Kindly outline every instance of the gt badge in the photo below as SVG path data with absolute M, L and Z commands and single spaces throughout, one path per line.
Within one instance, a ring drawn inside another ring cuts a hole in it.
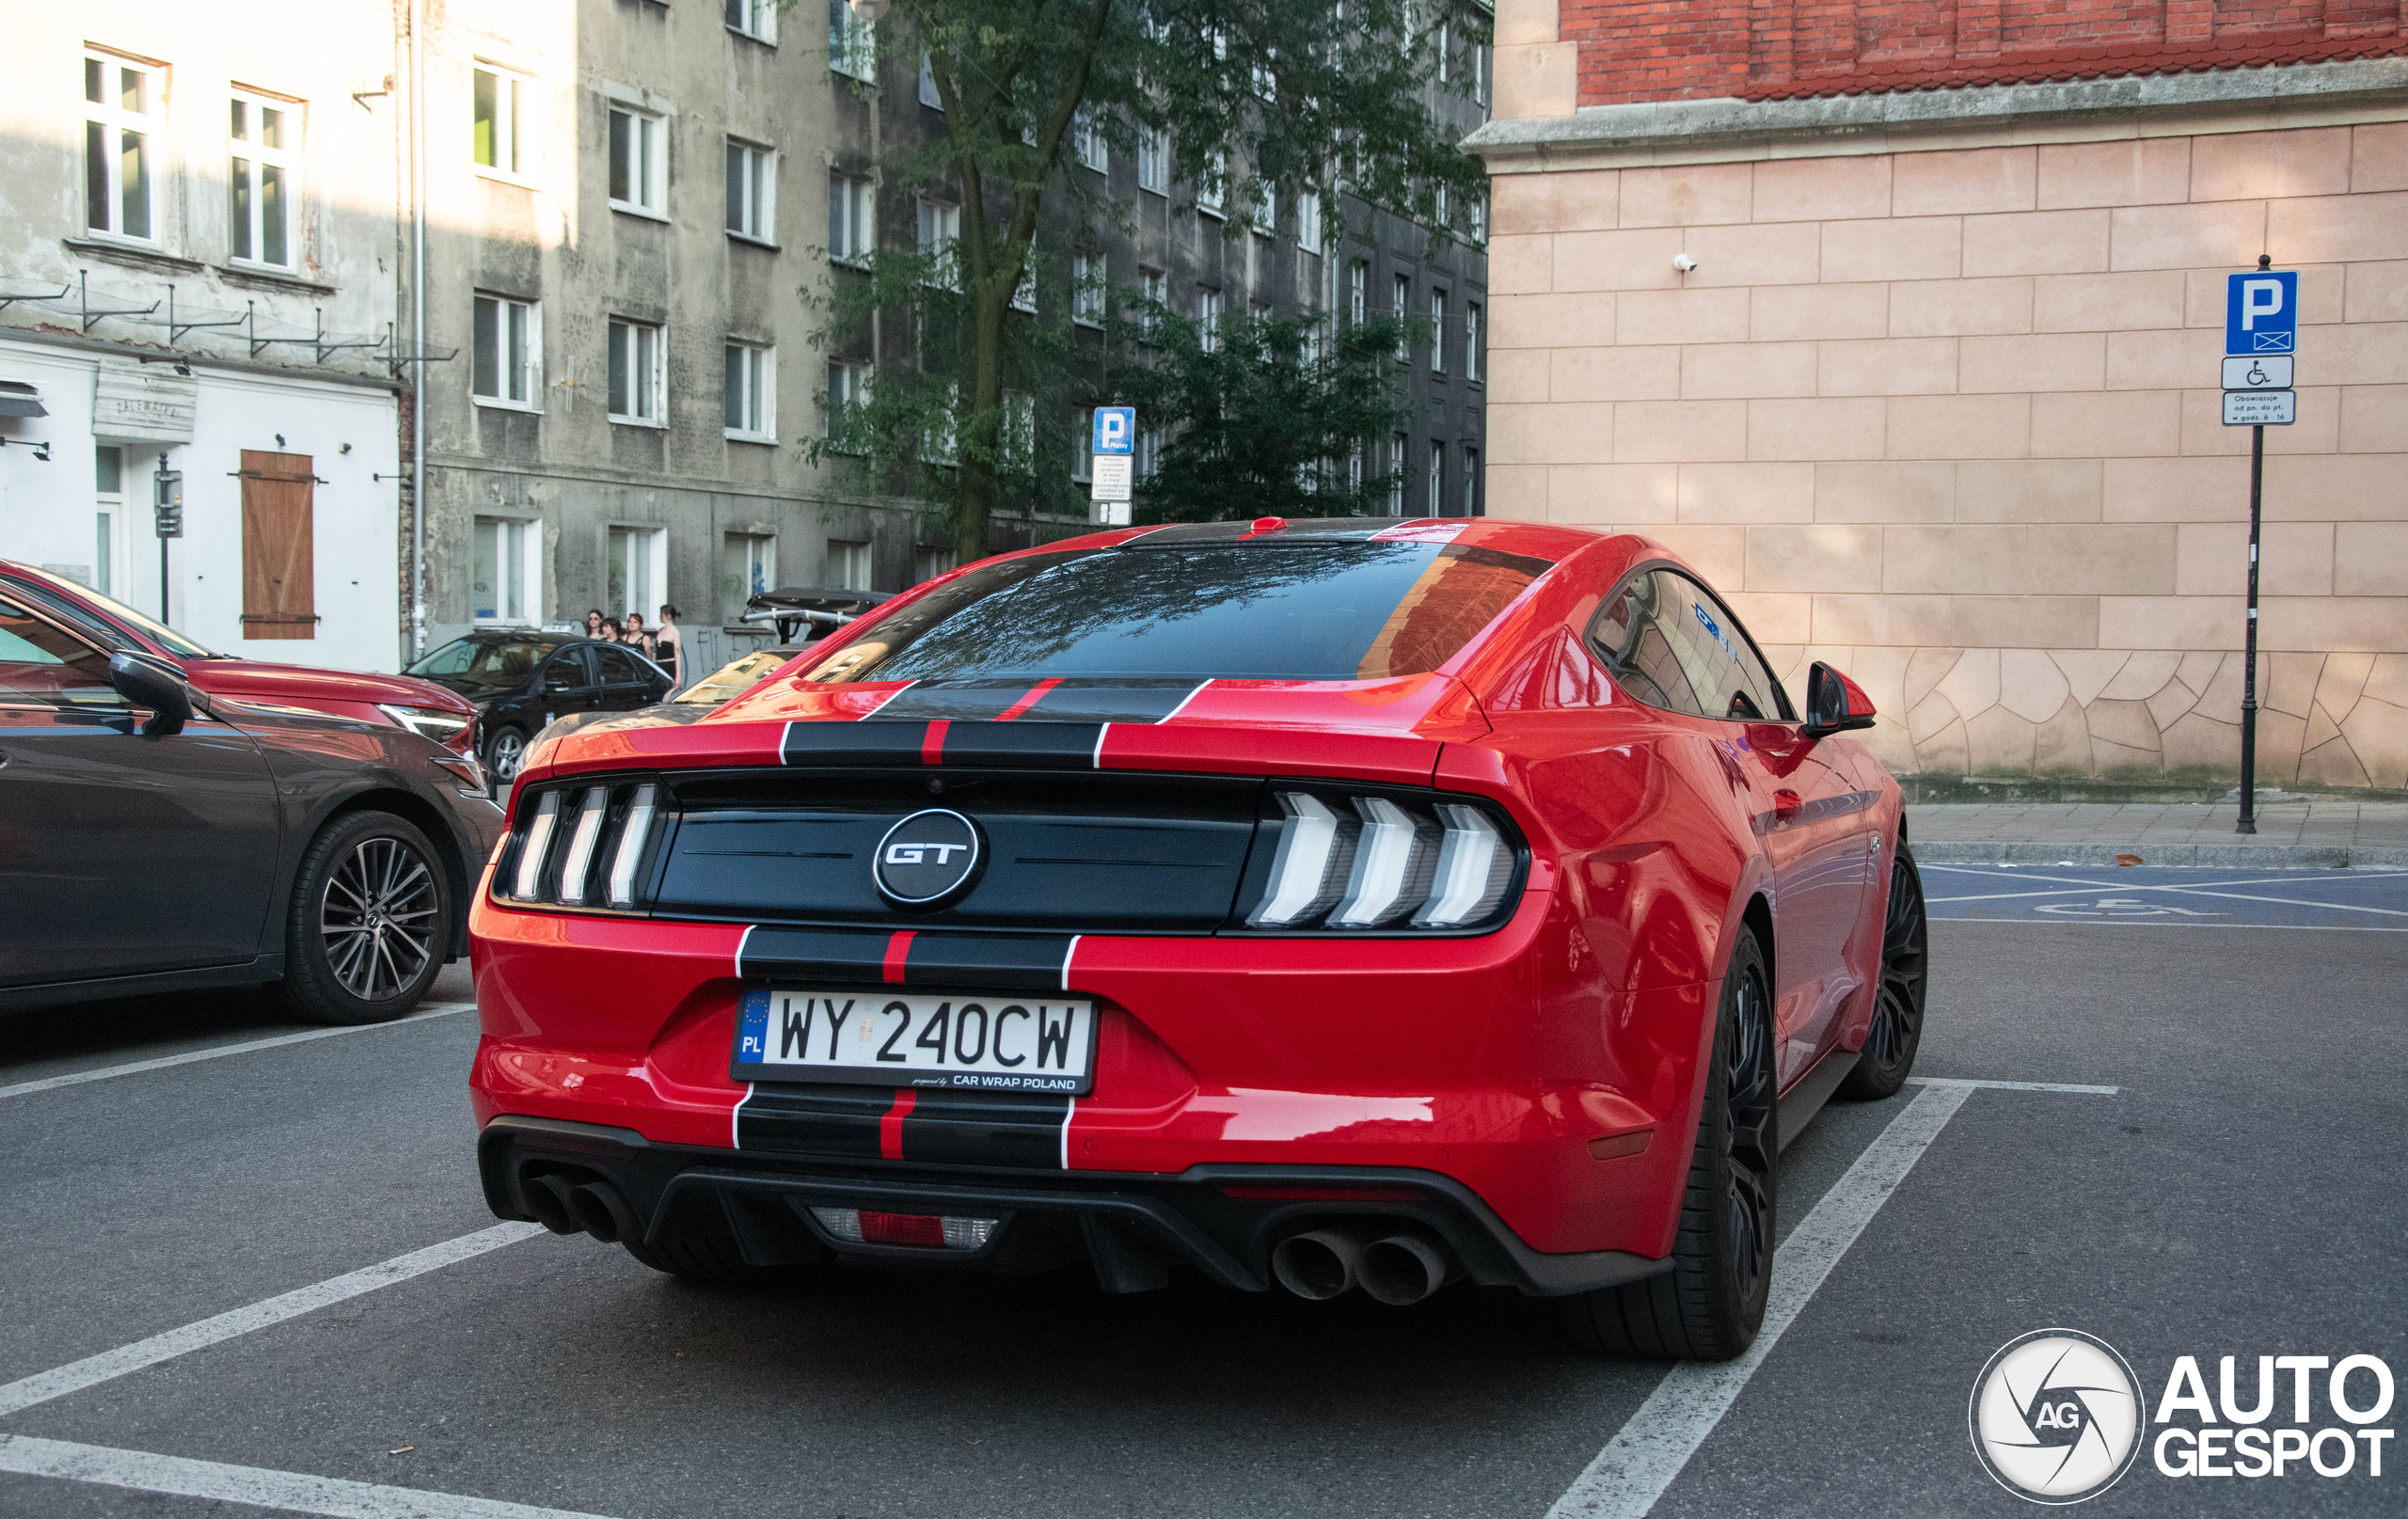
M 890 829 L 879 843 L 873 861 L 872 877 L 881 894 L 897 906 L 922 908 L 941 907 L 959 897 L 974 884 L 984 860 L 983 839 L 976 826 L 964 815 L 946 809 L 927 809 L 908 816 Z

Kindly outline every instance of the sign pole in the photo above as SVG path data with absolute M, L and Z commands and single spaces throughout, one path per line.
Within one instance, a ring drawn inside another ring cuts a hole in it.
M 2244 684 L 2242 707 L 2240 801 L 2236 833 L 2253 835 L 2258 831 L 2254 812 L 2255 732 L 2258 708 L 2255 675 L 2258 652 L 2259 557 L 2265 427 L 2260 425 L 2252 426 L 2252 445 Z

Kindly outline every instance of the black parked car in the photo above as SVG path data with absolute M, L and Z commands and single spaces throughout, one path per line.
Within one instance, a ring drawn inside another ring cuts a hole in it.
M 402 725 L 197 689 L 166 659 L 141 651 L 111 650 L 44 610 L 0 596 L 0 1010 L 214 985 L 278 982 L 297 1013 L 327 1023 L 367 1023 L 400 1017 L 419 1002 L 444 964 L 465 951 L 468 894 L 502 825 L 474 760 Z
M 531 737 L 558 717 L 579 712 L 632 710 L 664 701 L 675 683 L 671 675 L 633 648 L 610 642 L 508 629 L 480 629 L 434 650 L 404 672 L 458 692 L 479 707 L 479 751 L 499 789 L 515 780 Z

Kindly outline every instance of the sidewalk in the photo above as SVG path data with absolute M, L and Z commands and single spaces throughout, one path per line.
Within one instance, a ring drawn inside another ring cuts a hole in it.
M 2256 868 L 2309 867 L 2408 868 L 2408 803 L 2315 800 L 2260 794 L 2255 836 L 2236 834 L 2236 804 L 2002 803 L 1909 805 L 1909 836 L 1918 859 L 1933 863 L 2115 864 L 2118 854 L 2136 855 L 2147 865 Z

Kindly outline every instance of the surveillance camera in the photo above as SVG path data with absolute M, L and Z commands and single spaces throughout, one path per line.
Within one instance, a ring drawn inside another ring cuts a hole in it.
M 1672 261 L 1675 269 L 1679 272 L 1685 274 L 1694 271 L 1700 267 L 1698 261 L 1687 252 L 1677 253 Z

